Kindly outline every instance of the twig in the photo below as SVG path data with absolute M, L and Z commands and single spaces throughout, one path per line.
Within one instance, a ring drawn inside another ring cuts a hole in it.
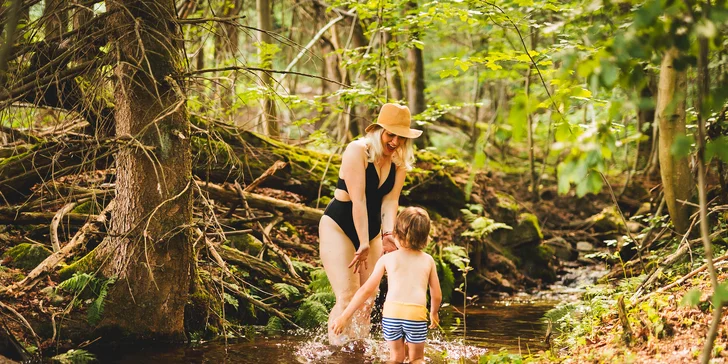
M 184 76 L 189 77 L 205 73 L 212 73 L 226 71 L 244 71 L 253 73 L 254 72 L 263 72 L 275 74 L 291 74 L 323 80 L 329 82 L 348 88 L 352 86 L 321 76 L 293 71 L 286 71 L 254 67 L 240 66 L 227 66 L 229 67 L 209 68 L 187 72 Z
M 256 223 L 261 231 L 263 235 L 263 241 L 267 247 L 274 251 L 287 267 L 291 275 L 296 278 L 300 278 L 295 269 L 289 256 L 284 252 L 274 243 L 269 235 L 265 230 L 260 222 L 256 220 Z M 245 193 L 243 189 L 237 181 L 235 183 L 235 188 L 238 194 L 238 196 L 241 200 L 245 201 Z
M 68 213 L 76 206 L 78 202 L 83 202 L 79 201 L 77 202 L 72 202 L 65 205 L 55 214 L 51 222 L 50 227 L 50 234 L 51 244 L 54 252 L 60 251 L 60 242 L 58 236 L 58 227 L 63 217 Z
M 246 18 L 246 15 L 238 15 L 240 16 L 226 17 L 221 17 L 199 18 L 195 18 L 177 19 L 176 22 L 180 24 L 196 24 L 210 22 L 219 22 L 230 23 L 240 19 Z

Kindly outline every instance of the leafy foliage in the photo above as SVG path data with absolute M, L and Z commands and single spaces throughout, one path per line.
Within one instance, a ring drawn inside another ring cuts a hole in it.
M 80 364 L 91 363 L 96 361 L 96 357 L 91 353 L 87 351 L 80 349 L 71 349 L 65 353 L 57 355 L 51 358 L 53 362 L 56 362 L 62 364 Z
M 286 299 L 286 300 L 290 300 L 294 297 L 296 297 L 300 295 L 299 289 L 294 286 L 284 283 L 276 283 L 272 286 L 277 292 L 283 295 Z
M 87 315 L 89 324 L 94 325 L 98 323 L 102 316 L 104 307 L 105 299 L 109 291 L 109 287 L 114 284 L 116 279 L 112 277 L 107 279 L 97 277 L 87 273 L 75 273 L 72 277 L 60 283 L 57 288 L 74 294 L 73 304 L 79 304 L 84 297 L 90 297 L 92 300 L 88 307 Z
M 489 235 L 494 231 L 500 229 L 513 229 L 508 225 L 500 222 L 496 222 L 492 219 L 483 216 L 479 216 L 467 209 L 461 209 L 464 219 L 469 223 L 470 229 L 462 233 L 461 235 L 467 237 L 472 237 L 480 239 Z

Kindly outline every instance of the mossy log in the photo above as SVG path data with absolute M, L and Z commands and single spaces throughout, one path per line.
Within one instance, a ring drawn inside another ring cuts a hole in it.
M 222 125 L 211 126 L 193 118 L 193 123 L 202 133 L 192 136 L 193 172 L 200 180 L 218 183 L 239 181 L 251 183 L 277 161 L 281 160 L 287 162 L 287 166 L 266 179 L 261 186 L 294 192 L 302 196 L 305 204 L 314 201 L 320 196 L 329 197 L 333 195 L 341 161 L 340 156 L 316 152 L 277 141 L 258 134 Z M 64 143 L 45 142 L 34 145 L 26 152 L 9 158 L 0 159 L 0 192 L 7 201 L 14 202 L 28 197 L 36 184 L 92 168 L 106 169 L 113 163 L 114 140 L 97 145 L 85 141 L 69 141 Z M 465 167 L 454 162 L 445 160 L 428 151 L 421 151 L 416 154 L 416 168 L 408 173 L 401 200 L 402 204 L 413 204 L 422 205 L 448 217 L 455 217 L 465 202 L 465 196 L 461 187 L 465 183 L 456 183 L 452 173 L 466 171 Z
M 303 291 L 307 290 L 304 284 L 301 280 L 293 278 L 287 275 L 281 270 L 266 262 L 255 257 L 249 255 L 234 248 L 222 245 L 219 245 L 217 251 L 222 258 L 227 262 L 238 266 L 256 275 L 270 279 L 276 282 L 280 282 L 289 284 Z

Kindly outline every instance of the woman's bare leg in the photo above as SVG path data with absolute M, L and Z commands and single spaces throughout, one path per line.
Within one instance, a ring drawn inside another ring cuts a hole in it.
M 328 216 L 324 215 L 321 219 L 319 224 L 320 256 L 323 266 L 336 297 L 336 303 L 330 312 L 328 324 L 328 334 L 330 345 L 343 345 L 346 337 L 354 338 L 352 325 L 345 329 L 342 335 L 337 336 L 333 334 L 330 328 L 331 322 L 339 316 L 350 302 L 360 285 L 360 275 L 353 273 L 353 268 L 347 268 L 348 264 L 354 259 L 355 250 L 353 244 L 336 223 Z

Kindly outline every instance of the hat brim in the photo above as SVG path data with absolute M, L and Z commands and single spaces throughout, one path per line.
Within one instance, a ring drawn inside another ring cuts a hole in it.
M 384 126 L 378 123 L 374 123 L 366 127 L 365 132 L 367 133 L 373 130 L 378 127 L 381 127 L 390 132 L 401 137 L 412 139 L 419 137 L 423 132 L 422 130 L 407 128 L 400 127 L 396 126 Z

